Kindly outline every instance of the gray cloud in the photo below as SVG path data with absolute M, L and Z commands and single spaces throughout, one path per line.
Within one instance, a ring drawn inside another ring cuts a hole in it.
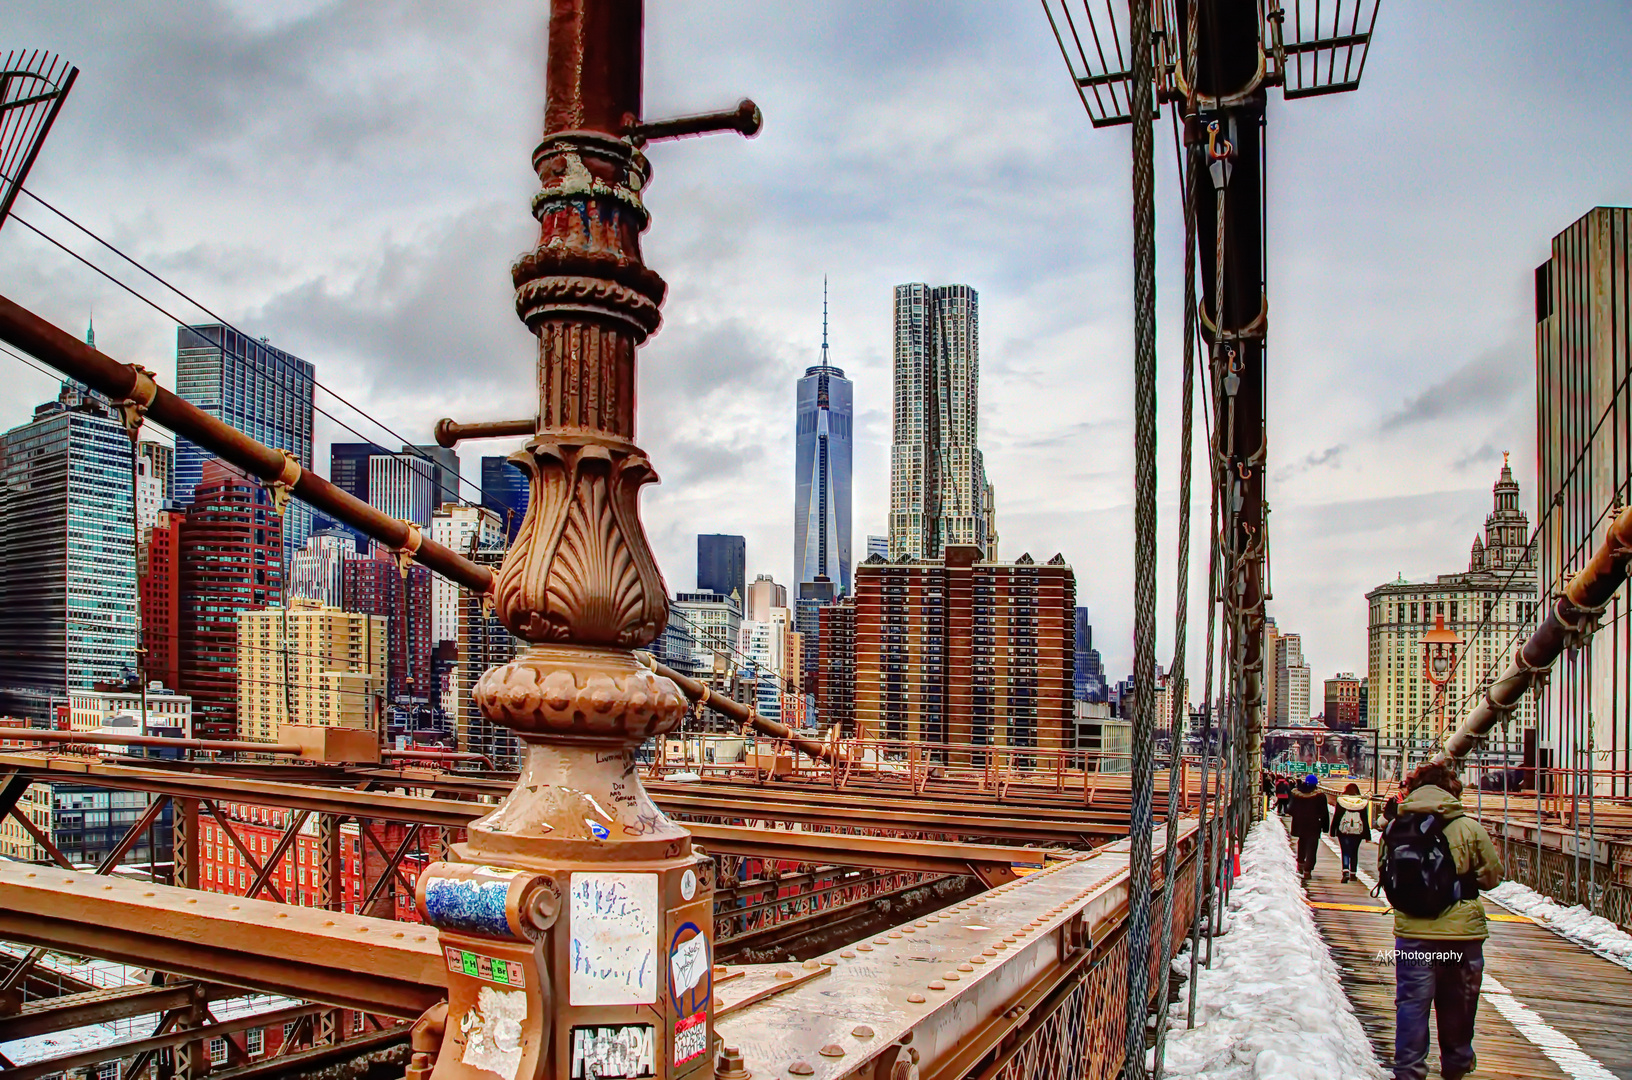
M 1340 466 L 1342 455 L 1348 448 L 1347 444 L 1340 443 L 1307 455 L 1302 459 L 1276 473 L 1274 478 L 1278 482 L 1283 482 L 1297 475 L 1326 466 L 1336 468 Z
M 1507 405 L 1522 391 L 1533 385 L 1521 348 L 1516 345 L 1483 352 L 1443 379 L 1408 400 L 1382 420 L 1381 429 L 1386 432 L 1442 418 L 1497 410 Z
M 1458 471 L 1466 471 L 1475 465 L 1482 465 L 1494 462 L 1501 457 L 1503 452 L 1496 449 L 1492 443 L 1486 442 L 1475 449 L 1470 450 L 1460 456 L 1452 463 L 1452 467 Z

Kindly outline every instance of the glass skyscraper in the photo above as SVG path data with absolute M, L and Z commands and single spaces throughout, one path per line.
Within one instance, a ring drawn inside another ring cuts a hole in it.
M 132 444 L 122 424 L 105 399 L 66 381 L 58 400 L 37 407 L 33 420 L 0 436 L 0 691 L 8 700 L 0 711 L 49 718 L 53 700 L 101 681 L 116 681 L 135 676 L 137 593 L 132 520 Z
M 853 420 L 853 384 L 829 360 L 824 283 L 823 335 L 820 364 L 809 368 L 797 384 L 795 568 L 797 584 L 825 578 L 833 582 L 839 594 L 851 594 L 851 539 Z
M 177 327 L 177 395 L 265 445 L 291 452 L 308 468 L 315 467 L 313 446 L 315 369 L 313 364 L 219 324 Z M 194 490 L 201 480 L 203 463 L 211 454 L 178 435 L 175 468 L 175 499 L 186 506 L 192 503 Z M 304 502 L 292 499 L 286 506 L 282 523 L 285 561 L 301 548 L 312 529 L 312 512 Z
M 481 504 L 496 513 L 505 531 L 507 545 L 514 543 L 526 513 L 530 497 L 530 485 L 528 476 L 505 456 L 483 456 L 481 463 Z
M 1089 702 L 1104 702 L 1108 694 L 1100 652 L 1092 645 L 1092 629 L 1089 608 L 1080 606 L 1075 609 L 1075 640 L 1073 670 L 1073 695 L 1075 700 Z
M 696 586 L 699 591 L 712 592 L 724 597 L 737 596 L 739 607 L 746 607 L 748 592 L 746 574 L 746 542 L 743 536 L 731 534 L 700 534 L 697 538 L 697 563 Z

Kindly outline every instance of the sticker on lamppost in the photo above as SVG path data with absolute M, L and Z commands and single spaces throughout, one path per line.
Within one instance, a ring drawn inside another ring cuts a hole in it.
M 569 913 L 570 1005 L 655 1005 L 659 980 L 657 935 L 659 926 L 658 875 L 650 873 L 578 873 L 571 876 Z

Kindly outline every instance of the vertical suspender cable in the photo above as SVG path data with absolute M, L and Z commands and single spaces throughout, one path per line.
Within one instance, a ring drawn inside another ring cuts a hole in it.
M 1144 1036 L 1150 974 L 1155 675 L 1156 467 L 1156 377 L 1153 39 L 1150 0 L 1130 0 L 1130 74 L 1132 137 L 1134 284 L 1135 541 L 1134 550 L 1135 650 L 1135 715 L 1132 729 L 1128 949 L 1124 1074 L 1125 1080 L 1142 1080 L 1145 1074 Z
M 1194 146 L 1185 148 L 1183 173 L 1185 218 L 1184 315 L 1181 393 L 1180 478 L 1174 650 L 1171 668 L 1173 712 L 1169 722 L 1169 763 L 1163 874 L 1160 999 L 1158 1003 L 1153 1078 L 1161 1080 L 1170 994 L 1166 993 L 1173 937 L 1173 916 L 1177 887 L 1174 875 L 1178 834 L 1178 777 L 1188 719 L 1187 628 L 1193 470 L 1194 365 L 1196 349 L 1196 229 L 1194 207 L 1196 175 Z M 1195 6 L 1192 2 L 1187 35 L 1186 63 L 1193 72 L 1197 36 Z M 1199 907 L 1192 912 L 1192 926 L 1199 918 Z M 1200 855 L 1194 863 L 1199 882 Z

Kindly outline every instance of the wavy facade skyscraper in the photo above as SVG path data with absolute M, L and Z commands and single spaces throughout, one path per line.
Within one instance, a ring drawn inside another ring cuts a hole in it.
M 834 594 L 849 594 L 852 584 L 851 514 L 852 510 L 853 384 L 830 361 L 827 336 L 826 286 L 824 281 L 823 333 L 820 363 L 807 369 L 797 388 L 795 567 L 799 585 L 825 578 L 832 582 Z
M 979 546 L 988 561 L 996 561 L 995 494 L 986 476 L 978 439 L 979 361 L 979 303 L 977 291 L 966 285 L 937 286 L 915 283 L 895 287 L 893 432 L 889 558 L 938 559 L 947 545 Z

